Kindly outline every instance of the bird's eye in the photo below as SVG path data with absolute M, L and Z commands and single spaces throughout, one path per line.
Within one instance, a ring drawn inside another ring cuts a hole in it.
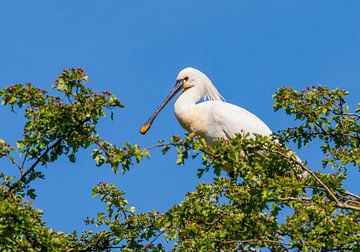
M 184 80 L 187 81 L 188 81 L 189 77 L 185 77 Z

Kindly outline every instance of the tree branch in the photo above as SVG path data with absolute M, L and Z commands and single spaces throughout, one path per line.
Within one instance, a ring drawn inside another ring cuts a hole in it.
M 22 173 L 22 174 L 19 178 L 17 182 L 22 181 L 23 181 L 26 176 L 31 172 L 32 172 L 42 159 L 45 156 L 54 148 L 58 145 L 60 144 L 63 139 L 59 139 L 49 147 L 46 150 L 41 156 L 37 158 L 35 162 L 31 165 L 29 169 Z M 14 183 L 9 189 L 10 191 L 14 189 L 17 183 Z
M 24 168 L 26 160 L 28 155 L 26 154 L 25 154 L 22 162 L 20 170 L 21 170 L 21 174 L 22 176 L 24 172 Z
M 144 149 L 150 150 L 154 148 L 170 146 L 174 146 L 175 147 L 179 144 L 173 143 L 161 143 L 157 144 L 150 146 Z M 216 159 L 217 157 L 218 159 L 219 155 L 214 154 L 204 149 L 198 149 L 199 151 L 212 157 Z M 194 150 L 192 147 L 185 144 L 183 144 L 184 147 Z
M 92 142 L 96 144 L 102 151 L 104 151 L 107 156 L 108 157 L 112 157 L 112 154 L 106 150 L 96 138 L 92 136 L 88 136 L 88 139 Z
M 151 242 L 143 246 L 143 249 L 144 251 L 150 247 L 163 233 L 164 232 L 159 232 L 159 234 L 155 237 L 154 238 Z
M 360 196 L 353 193 L 351 193 L 351 192 L 346 190 L 345 192 L 344 190 L 344 194 L 346 194 L 360 200 Z
M 226 215 L 227 215 L 227 214 L 223 212 L 218 218 L 211 223 L 208 223 L 208 226 L 205 230 L 205 232 L 208 232 L 216 223 L 220 222 L 222 218 Z
M 311 201 L 311 198 L 305 197 L 280 197 L 279 199 L 282 201 L 293 201 L 297 200 L 304 201 Z
M 159 144 L 152 145 L 144 149 L 150 150 L 156 148 L 170 146 L 175 146 L 175 144 L 173 143 L 157 143 Z
M 21 174 L 21 176 L 24 172 L 23 167 L 19 165 L 15 159 L 10 155 L 6 153 L 7 154 L 5 154 L 8 159 L 18 168 Z
M 359 140 L 359 137 L 357 136 L 345 133 L 339 134 L 341 133 L 325 132 L 320 132 L 310 131 L 309 129 L 309 131 L 305 133 L 310 136 L 328 136 L 337 137 L 344 136 L 355 139 Z M 296 133 L 295 137 L 302 137 L 302 134 L 298 132 L 294 132 Z M 289 128 L 286 130 L 295 130 L 299 127 L 291 127 L 293 128 Z
M 323 182 L 321 180 L 312 170 L 308 168 L 300 161 L 286 155 L 280 152 L 272 150 L 267 150 L 269 149 L 266 150 L 281 156 L 300 166 L 302 169 L 310 174 L 318 184 L 322 186 L 330 197 L 335 201 L 337 206 L 341 208 L 349 209 L 353 210 L 360 211 L 360 207 L 353 206 L 346 203 L 341 202 L 327 185 Z
M 260 242 L 270 243 L 278 245 L 282 245 L 291 246 L 291 244 L 286 242 L 279 241 L 266 239 L 262 240 L 263 239 L 256 239 L 238 240 L 220 240 L 216 239 L 213 241 L 219 242 L 223 244 L 240 243 L 262 243 Z

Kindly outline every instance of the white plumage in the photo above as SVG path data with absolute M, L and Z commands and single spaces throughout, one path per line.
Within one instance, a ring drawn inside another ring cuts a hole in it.
M 238 133 L 244 133 L 266 135 L 270 135 L 272 132 L 266 124 L 255 115 L 245 109 L 229 103 L 225 102 L 215 87 L 207 76 L 198 70 L 190 67 L 184 69 L 178 74 L 177 81 L 186 80 L 183 85 L 184 91 L 179 97 L 175 103 L 174 107 L 176 117 L 183 128 L 189 132 L 193 132 L 205 138 L 208 143 L 213 144 L 217 142 L 220 138 L 227 139 L 233 138 Z M 203 102 L 197 103 L 203 98 Z
M 162 109 L 178 91 L 183 90 L 183 91 L 175 103 L 174 108 L 176 117 L 183 128 L 189 132 L 193 132 L 203 137 L 210 144 L 215 144 L 221 139 L 231 139 L 238 133 L 249 133 L 251 137 L 254 133 L 269 136 L 272 132 L 266 124 L 255 115 L 248 111 L 235 105 L 225 102 L 223 98 L 207 76 L 199 70 L 189 67 L 179 72 L 175 86 L 168 96 L 139 131 L 143 134 L 145 134 L 158 114 Z

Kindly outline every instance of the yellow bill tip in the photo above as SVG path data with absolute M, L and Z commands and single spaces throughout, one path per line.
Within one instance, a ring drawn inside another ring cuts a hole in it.
M 149 124 L 144 124 L 140 129 L 140 133 L 143 134 L 144 134 L 149 130 L 150 126 Z

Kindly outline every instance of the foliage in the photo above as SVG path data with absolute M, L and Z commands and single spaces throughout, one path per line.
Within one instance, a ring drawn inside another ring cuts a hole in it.
M 360 109 L 359 103 L 354 113 L 349 113 L 349 108 L 344 99 L 344 96 L 349 95 L 347 91 L 337 89 L 333 90 L 329 90 L 328 88 L 319 86 L 320 87 L 310 87 L 300 92 L 287 88 L 282 88 L 273 96 L 276 100 L 274 107 L 276 111 L 282 108 L 289 114 L 294 114 L 296 120 L 304 121 L 301 125 L 293 128 L 289 128 L 280 132 L 280 136 L 286 142 L 290 141 L 297 142 L 299 148 L 314 140 L 319 140 L 323 143 L 321 149 L 326 156 L 323 160 L 323 166 L 331 165 L 332 168 L 344 169 L 349 162 L 360 169 L 360 151 L 359 147 L 360 137 L 359 113 Z
M 355 250 L 360 248 L 360 196 L 346 190 L 343 185 L 350 171 L 357 172 L 360 167 L 359 125 L 360 105 L 351 113 L 344 99 L 348 92 L 339 89 L 331 90 L 321 86 L 309 88 L 300 92 L 287 88 L 280 88 L 274 96 L 274 110 L 283 109 L 299 121 L 298 126 L 281 131 L 274 137 L 239 135 L 233 139 L 211 147 L 202 139 L 191 133 L 182 138 L 174 135 L 168 143 L 162 141 L 147 149 L 127 143 L 123 147 L 119 147 L 101 138 L 96 129 L 99 119 L 105 115 L 105 110 L 123 106 L 118 99 L 107 90 L 98 95 L 84 85 L 88 78 L 80 68 L 62 72 L 54 86 L 60 93 L 59 97 L 29 85 L 12 85 L 0 92 L 3 105 L 9 105 L 11 109 L 24 108 L 26 120 L 23 139 L 18 140 L 16 148 L 0 140 L 0 158 L 8 158 L 21 174 L 16 178 L 10 178 L 3 174 L 0 190 L 0 249 L 6 251 L 40 250 L 61 251 L 107 251 L 117 247 L 125 251 L 162 251 L 171 246 L 176 250 L 195 251 L 225 251 L 270 249 L 275 251 L 302 250 Z M 67 156 L 70 162 L 75 162 L 77 150 L 94 146 L 92 157 L 98 166 L 109 165 L 116 174 L 120 167 L 122 172 L 128 172 L 134 162 L 139 162 L 145 157 L 149 157 L 149 152 L 160 148 L 165 156 L 173 148 L 177 153 L 176 164 L 183 165 L 191 159 L 198 159 L 201 163 L 198 174 L 199 178 L 206 172 L 213 171 L 215 175 L 213 183 L 200 183 L 194 192 L 189 192 L 182 202 L 163 213 L 155 211 L 137 213 L 135 207 L 129 205 L 124 193 L 113 185 L 101 181 L 93 190 L 94 197 L 99 197 L 107 208 L 96 217 L 86 219 L 87 224 L 101 231 L 85 231 L 81 234 L 65 234 L 46 227 L 41 218 L 41 211 L 32 207 L 29 198 L 36 199 L 35 190 L 30 187 L 32 180 L 45 177 L 41 172 L 41 166 L 55 161 L 62 155 Z M 320 173 L 320 167 L 308 168 L 285 144 L 296 141 L 300 149 L 314 140 L 320 142 L 324 155 L 322 166 L 328 173 Z M 231 173 L 232 177 L 220 177 L 221 169 Z
M 77 252 L 80 248 L 76 244 L 86 244 L 85 248 L 93 243 L 98 245 L 103 243 L 96 236 L 90 237 L 90 233 L 84 233 L 80 239 L 75 235 L 65 235 L 45 227 L 41 219 L 42 212 L 31 207 L 31 201 L 26 201 L 26 195 L 32 199 L 36 197 L 35 190 L 30 187 L 30 182 L 38 178 L 45 178 L 39 166 L 55 161 L 62 155 L 67 156 L 70 162 L 76 162 L 76 154 L 80 148 L 87 148 L 93 145 L 98 147 L 107 154 L 107 163 L 111 163 L 115 171 L 120 164 L 118 160 L 121 153 L 122 169 L 127 169 L 132 163 L 134 153 L 138 162 L 147 151 L 140 151 L 138 146 L 130 146 L 126 149 L 114 147 L 109 148 L 110 144 L 97 134 L 96 126 L 100 118 L 105 116 L 105 110 L 123 106 L 117 98 L 108 91 L 103 91 L 100 95 L 84 85 L 88 79 L 81 67 L 76 69 L 64 70 L 54 83 L 53 88 L 59 92 L 58 96 L 51 95 L 45 90 L 39 89 L 28 83 L 24 85 L 20 84 L 12 85 L 0 91 L 0 96 L 2 100 L 2 105 L 8 105 L 14 113 L 16 109 L 24 109 L 25 121 L 23 138 L 17 141 L 16 147 L 11 146 L 3 140 L 0 140 L 0 157 L 9 159 L 17 168 L 20 174 L 16 181 L 2 174 L 4 181 L 1 186 L 1 202 L 0 233 L 3 242 L 1 249 L 10 251 L 31 248 L 35 250 L 42 250 L 47 247 L 51 250 L 67 250 L 74 247 Z M 98 164 L 103 151 L 93 150 L 98 154 L 93 157 Z M 114 114 L 111 110 L 111 119 Z

